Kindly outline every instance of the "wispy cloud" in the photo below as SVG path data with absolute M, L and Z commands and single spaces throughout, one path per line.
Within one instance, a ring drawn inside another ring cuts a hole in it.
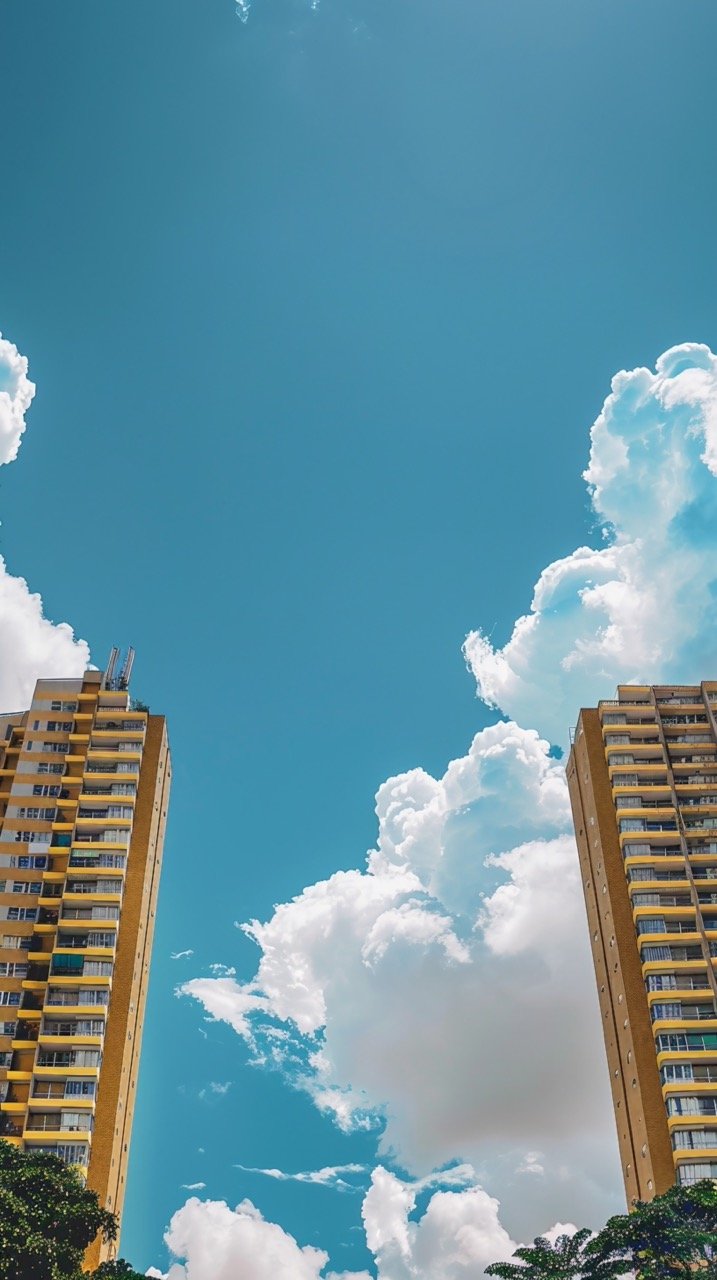
M 365 1175 L 368 1171 L 365 1165 L 353 1163 L 343 1165 L 329 1166 L 316 1170 L 291 1173 L 275 1168 L 265 1168 L 246 1166 L 238 1163 L 235 1167 L 245 1172 L 264 1176 L 281 1182 L 296 1182 L 332 1188 L 343 1191 L 356 1191 L 362 1188 L 346 1180 L 348 1176 Z
M 542 1153 L 538 1152 L 527 1152 L 521 1162 L 516 1169 L 516 1173 L 521 1175 L 525 1174 L 530 1175 L 542 1176 L 545 1172 L 545 1168 L 540 1162 L 542 1158 Z
M 178 960 L 191 957 L 195 954 L 193 949 L 187 949 L 179 951 L 170 953 L 170 958 L 173 960 Z
M 192 1183 L 188 1184 L 181 1184 L 181 1189 L 188 1190 L 202 1190 L 206 1188 L 206 1183 L 202 1181 Z
M 207 1086 L 200 1089 L 198 1096 L 200 1100 L 204 1100 L 212 1096 L 219 1097 L 225 1096 L 229 1091 L 232 1086 L 233 1082 L 229 1081 L 225 1082 L 210 1081 Z

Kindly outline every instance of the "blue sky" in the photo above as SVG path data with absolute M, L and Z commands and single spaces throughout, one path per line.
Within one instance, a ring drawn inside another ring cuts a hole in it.
M 255 0 L 247 23 L 238 22 L 232 0 L 6 2 L 3 18 L 4 193 L 0 216 L 0 329 L 28 358 L 38 390 L 18 463 L 1 474 L 3 555 L 42 597 L 48 618 L 68 620 L 101 664 L 112 642 L 136 644 L 135 692 L 169 717 L 175 777 L 123 1242 L 136 1266 L 166 1265 L 161 1233 L 193 1182 L 233 1206 L 245 1197 L 302 1243 L 327 1249 L 334 1269 L 373 1267 L 361 1228 L 361 1195 L 246 1173 L 236 1165 L 294 1171 L 376 1161 L 377 1131 L 343 1133 L 280 1073 L 248 1065 L 248 1051 L 228 1025 L 204 1022 L 196 1002 L 174 998 L 174 987 L 223 962 L 251 980 L 259 953 L 233 922 L 270 918 L 274 906 L 339 870 L 360 867 L 377 834 L 372 797 L 383 780 L 419 765 L 438 777 L 495 715 L 478 701 L 459 646 L 479 626 L 503 646 L 543 567 L 597 534 L 583 480 L 591 427 L 617 369 L 648 365 L 678 341 L 715 342 L 714 4 L 660 0 L 445 0 L 320 0 Z M 618 1204 L 617 1175 L 605 1172 L 601 1196 Z M 538 1207 L 553 1221 L 568 1212 L 557 1199 Z

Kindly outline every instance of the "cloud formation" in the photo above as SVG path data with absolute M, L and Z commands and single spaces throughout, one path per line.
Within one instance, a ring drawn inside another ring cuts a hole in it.
M 327 1273 L 328 1255 L 322 1250 L 309 1246 L 302 1246 L 278 1225 L 267 1221 L 248 1199 L 232 1210 L 225 1202 L 191 1199 L 172 1218 L 165 1240 L 172 1254 L 180 1260 L 170 1267 L 166 1280 L 236 1280 L 238 1275 L 244 1280 L 371 1280 L 367 1273 Z
M 467 1164 L 418 1181 L 407 1182 L 380 1165 L 374 1171 L 361 1208 L 367 1244 L 374 1257 L 378 1280 L 476 1280 L 488 1263 L 509 1258 L 517 1246 L 499 1223 L 499 1204 L 477 1185 L 475 1171 Z M 176 1261 L 165 1280 L 231 1280 L 240 1275 L 243 1280 L 369 1280 L 368 1272 L 325 1273 L 329 1258 L 323 1250 L 302 1246 L 277 1225 L 266 1221 L 250 1200 L 243 1201 L 233 1212 L 225 1202 L 190 1200 L 174 1215 L 165 1239 Z M 281 1179 L 326 1183 L 337 1171 L 362 1171 L 362 1165 L 289 1176 L 277 1170 L 254 1170 Z M 416 1211 L 419 1194 L 437 1186 L 419 1216 Z
M 30 590 L 25 580 L 10 573 L 4 559 L 0 556 L 0 712 L 26 709 L 29 704 L 35 681 L 40 676 L 77 676 L 83 673 L 89 661 L 89 649 L 84 641 L 76 641 L 71 627 L 65 623 L 55 624 L 44 617 L 41 597 Z M 0 335 L 0 466 L 16 459 L 26 425 L 25 417 L 35 393 L 35 387 L 28 377 L 28 362 L 15 345 Z
M 192 979 L 180 989 L 200 1001 L 209 1015 L 230 1023 L 248 1042 L 259 1059 L 280 1064 L 344 1130 L 367 1125 L 380 1113 L 385 1125 L 379 1146 L 419 1178 L 457 1158 L 468 1158 L 480 1171 L 483 1184 L 508 1205 L 511 1233 L 525 1237 L 545 1228 L 556 1198 L 576 1218 L 617 1209 L 611 1115 L 588 946 L 562 765 L 550 757 L 548 742 L 510 722 L 502 722 L 478 733 L 465 757 L 451 763 L 441 780 L 417 770 L 386 782 L 378 793 L 379 838 L 364 871 L 340 872 L 278 907 L 269 922 L 246 927 L 263 953 L 255 982 L 243 985 L 229 977 Z M 516 1198 L 516 1170 L 538 1150 L 544 1173 Z
M 360 1189 L 356 1184 L 347 1181 L 346 1175 L 364 1175 L 367 1171 L 365 1165 L 353 1163 L 335 1166 L 327 1166 L 317 1170 L 301 1171 L 294 1173 L 288 1173 L 280 1169 L 251 1167 L 239 1164 L 235 1166 L 242 1171 L 261 1175 L 277 1181 L 287 1181 L 332 1188 L 341 1191 L 356 1191 Z
M 361 1208 L 367 1243 L 374 1256 L 378 1280 L 474 1280 L 488 1263 L 510 1257 L 516 1246 L 499 1222 L 499 1204 L 475 1184 L 475 1172 L 468 1165 L 415 1183 L 406 1182 L 380 1165 L 374 1171 Z M 161 1280 L 233 1280 L 239 1274 L 243 1280 L 372 1280 L 367 1272 L 326 1272 L 329 1257 L 323 1250 L 301 1245 L 278 1225 L 267 1221 L 248 1199 L 232 1210 L 225 1202 L 201 1201 L 193 1197 L 174 1215 L 164 1240 L 177 1260 Z M 419 1218 L 415 1213 L 418 1194 L 438 1181 L 450 1188 L 435 1191 Z M 255 1170 L 269 1175 L 307 1180 L 303 1175 L 285 1175 L 275 1170 Z M 152 1268 L 147 1275 L 163 1275 Z
M 717 568 L 717 359 L 704 344 L 682 344 L 659 356 L 654 373 L 646 368 L 616 374 L 601 413 L 592 427 L 589 465 L 584 473 L 596 520 L 602 528 L 604 545 L 597 549 L 583 546 L 548 566 L 537 581 L 529 614 L 519 617 L 505 646 L 496 649 L 479 629 L 468 636 L 463 649 L 483 700 L 563 744 L 580 705 L 591 705 L 619 682 L 689 682 L 701 679 L 714 661 L 713 623 Z

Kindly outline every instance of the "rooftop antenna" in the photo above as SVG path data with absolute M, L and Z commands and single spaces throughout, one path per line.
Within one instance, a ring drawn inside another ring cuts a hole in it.
M 129 645 L 118 680 L 118 685 L 120 689 L 127 689 L 128 687 L 135 656 L 135 651 L 133 647 Z
M 104 675 L 102 683 L 104 687 L 111 689 L 116 665 L 120 652 L 118 646 L 113 646 L 111 650 L 109 660 Z

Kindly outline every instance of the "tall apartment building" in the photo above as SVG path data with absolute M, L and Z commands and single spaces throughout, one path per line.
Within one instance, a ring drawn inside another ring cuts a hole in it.
M 696 687 L 618 687 L 618 698 L 581 711 L 567 769 L 628 1203 L 661 1194 L 677 1181 L 686 1184 L 717 1173 L 717 681 Z
M 133 703 L 126 688 L 128 669 L 114 678 L 114 661 L 106 674 L 90 669 L 82 679 L 39 679 L 29 711 L 0 717 L 0 1137 L 27 1150 L 47 1150 L 79 1168 L 104 1205 L 119 1215 L 123 1202 L 171 773 L 165 721 Z M 97 1242 L 89 1252 L 87 1263 L 94 1266 L 109 1252 Z

